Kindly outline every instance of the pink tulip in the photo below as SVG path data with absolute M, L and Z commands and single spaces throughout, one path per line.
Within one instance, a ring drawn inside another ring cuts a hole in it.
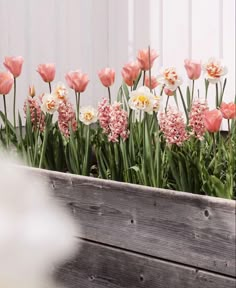
M 52 82 L 54 80 L 55 76 L 55 71 L 56 73 L 55 66 L 53 63 L 49 63 L 47 64 L 42 64 L 38 65 L 38 69 L 37 71 L 45 82 Z
M 87 74 L 84 74 L 79 70 L 75 71 L 72 71 L 68 72 L 65 76 L 65 78 L 69 87 L 79 93 L 84 92 L 87 86 L 89 81 L 88 76 Z
M 149 61 L 149 49 L 143 49 L 138 51 L 137 59 L 141 70 L 146 70 L 144 71 L 151 69 L 153 65 L 155 59 L 159 56 L 155 50 L 153 49 L 150 50 L 150 64 Z
M 159 84 L 155 76 L 151 76 L 151 82 L 150 79 L 147 75 L 147 77 L 145 77 L 145 86 L 146 86 L 151 89 L 155 89 Z
M 13 85 L 14 81 L 13 75 L 8 71 L 4 72 L 0 72 L 0 94 L 5 95 L 9 93 Z
M 98 75 L 102 84 L 106 87 L 110 87 L 114 83 L 115 79 L 115 71 L 113 69 L 109 68 L 105 68 L 101 70 L 98 73 Z
M 225 119 L 235 119 L 236 117 L 236 104 L 232 102 L 227 104 L 227 103 L 222 102 L 221 107 L 220 105 L 220 110 L 222 114 Z
M 135 81 L 137 78 L 140 72 L 140 68 L 138 62 L 136 61 L 128 63 L 124 66 L 121 72 L 124 82 L 129 86 L 133 86 Z
M 22 68 L 22 67 L 24 60 L 22 56 L 17 56 L 19 57 L 5 57 L 5 62 L 3 63 L 6 68 L 12 73 L 15 78 L 19 76 L 21 74 Z
M 192 80 L 196 80 L 200 77 L 201 73 L 201 63 L 197 61 L 194 61 L 189 59 L 185 59 L 185 64 L 184 66 L 187 72 L 188 78 Z
M 164 93 L 168 96 L 173 96 L 174 95 L 174 91 L 171 90 L 167 88 L 164 88 Z
M 209 132 L 215 132 L 219 131 L 223 117 L 221 111 L 217 110 L 219 109 L 215 109 L 210 111 L 205 111 L 204 114 L 204 124 L 206 128 Z

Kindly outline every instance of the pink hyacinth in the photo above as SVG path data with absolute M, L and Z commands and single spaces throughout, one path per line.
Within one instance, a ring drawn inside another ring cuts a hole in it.
M 74 112 L 73 106 L 70 102 L 66 101 L 68 102 L 63 102 L 59 104 L 58 113 L 58 126 L 63 135 L 68 138 L 70 135 L 70 124 L 72 129 L 74 132 L 77 128 L 77 124 L 75 110 Z
M 185 129 L 185 125 L 183 117 L 181 112 L 171 107 L 165 112 L 167 113 L 163 112 L 160 115 L 160 126 L 161 130 L 164 134 L 165 140 L 166 138 L 167 143 L 172 144 L 176 144 L 179 146 L 185 141 L 189 138 L 187 131 Z
M 191 111 L 189 117 L 189 125 L 192 129 L 192 135 L 201 140 L 203 139 L 203 136 L 206 131 L 206 129 L 204 123 L 204 112 L 208 110 L 208 106 L 206 101 L 202 99 L 197 99 L 193 101 Z
M 103 99 L 103 101 L 99 104 L 98 109 L 98 117 L 100 125 L 103 129 L 103 132 L 108 135 L 108 141 L 113 142 L 118 142 L 118 138 L 121 137 L 125 141 L 128 137 L 129 133 L 128 128 L 128 115 L 126 111 L 121 108 L 121 103 L 115 102 L 114 104 L 110 105 L 108 103 L 107 99 Z
M 26 100 L 25 100 L 23 109 L 26 116 L 27 114 L 27 107 L 29 107 L 31 121 L 33 129 L 35 130 L 39 128 L 41 132 L 44 130 L 45 126 L 45 116 L 41 109 L 41 105 L 38 100 L 37 98 L 29 96 Z

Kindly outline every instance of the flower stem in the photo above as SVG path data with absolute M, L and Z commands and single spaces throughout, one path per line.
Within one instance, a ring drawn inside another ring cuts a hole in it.
M 192 80 L 192 96 L 191 103 L 193 101 L 194 93 L 194 86 L 195 82 L 196 81 Z
M 143 87 L 145 84 L 146 71 L 144 69 L 143 74 Z
M 230 127 L 230 119 L 227 119 L 228 127 L 228 134 L 230 135 L 231 130 Z
M 3 95 L 4 108 L 5 118 L 5 123 L 6 137 L 6 143 L 8 147 L 9 144 L 9 139 L 8 130 L 7 115 L 6 102 L 5 95 Z
M 108 92 L 109 104 L 111 104 L 111 94 L 110 87 L 108 87 Z
M 170 96 L 167 96 L 166 106 L 165 109 L 165 114 L 167 111 L 167 109 Z
M 183 95 L 180 87 L 178 87 L 179 92 L 181 97 L 182 102 L 186 117 L 187 121 L 188 124 L 188 119 L 189 121 L 188 116 L 186 105 L 183 97 Z
M 148 53 L 149 67 L 149 82 L 150 92 L 152 92 L 151 85 L 151 61 L 150 50 L 150 46 L 148 46 Z
M 219 96 L 218 85 L 216 82 L 216 108 L 218 108 L 219 104 Z
M 49 83 L 49 91 L 51 95 L 52 90 L 51 86 L 51 82 L 47 82 Z
M 14 100 L 13 105 L 13 114 L 14 124 L 14 128 L 16 128 L 16 111 L 15 113 L 16 107 L 16 77 L 14 77 L 14 98 L 13 102 Z
M 47 114 L 46 117 L 46 124 L 44 133 L 44 137 L 42 147 L 41 155 L 40 157 L 39 168 L 43 168 L 43 164 L 45 156 L 47 144 L 48 136 L 50 128 L 50 126 L 52 119 L 52 115 Z

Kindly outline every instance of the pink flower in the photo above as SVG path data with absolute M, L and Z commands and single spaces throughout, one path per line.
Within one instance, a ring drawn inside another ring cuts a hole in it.
M 118 142 L 119 137 L 121 137 L 125 141 L 128 137 L 129 133 L 128 128 L 128 113 L 121 108 L 121 103 L 115 102 L 114 104 L 110 105 L 108 104 L 107 99 L 103 99 L 103 101 L 99 104 L 98 109 L 98 117 L 100 125 L 103 129 L 103 133 L 108 134 L 108 141 L 113 142 Z
M 171 144 L 175 144 L 179 146 L 190 137 L 185 129 L 185 125 L 182 113 L 177 110 L 170 107 L 166 112 L 166 113 L 162 112 L 160 115 L 160 128 L 163 133 L 167 143 Z
M 22 68 L 22 67 L 24 60 L 22 56 L 17 56 L 19 57 L 5 57 L 5 62 L 3 63 L 6 68 L 12 73 L 15 78 L 19 76 L 21 74 Z
M 101 70 L 98 73 L 98 75 L 102 84 L 106 87 L 110 87 L 114 83 L 115 79 L 115 71 L 113 69 L 109 68 L 105 68 Z
M 133 86 L 135 81 L 137 78 L 140 72 L 140 68 L 138 62 L 136 61 L 128 63 L 124 66 L 121 72 L 124 82 L 129 86 Z
M 62 102 L 59 104 L 58 113 L 58 126 L 63 135 L 68 138 L 70 135 L 70 126 L 68 125 L 71 125 L 73 131 L 76 131 L 77 127 L 77 124 L 75 112 L 71 103 L 67 101 L 68 102 Z
M 193 101 L 190 114 L 189 117 L 189 125 L 192 129 L 192 134 L 196 136 L 195 137 L 201 140 L 203 139 L 203 136 L 206 131 L 206 130 L 204 122 L 204 112 L 208 110 L 208 106 L 206 101 L 205 100 L 197 99 Z
M 13 75 L 8 71 L 4 72 L 0 72 L 0 94 L 5 95 L 9 93 L 13 85 L 14 81 Z
M 232 102 L 227 104 L 228 103 L 222 102 L 221 107 L 220 105 L 220 110 L 222 114 L 225 119 L 235 119 L 236 117 L 236 104 Z
M 151 82 L 149 76 L 146 76 L 145 79 L 145 86 L 147 86 L 149 88 L 153 90 L 154 89 L 158 86 L 159 83 L 158 82 L 155 76 L 151 76 Z
M 26 116 L 27 116 L 27 107 L 29 107 L 30 116 L 33 129 L 35 130 L 39 128 L 41 132 L 42 131 L 43 131 L 45 127 L 45 116 L 41 109 L 41 104 L 39 103 L 37 98 L 33 98 L 30 96 L 25 100 L 24 104 L 24 108 L 23 109 Z
M 68 72 L 65 76 L 65 78 L 69 87 L 77 92 L 81 93 L 85 91 L 89 81 L 88 76 L 87 74 L 83 73 L 79 70 L 75 70 L 77 71 L 72 71 Z
M 223 117 L 221 111 L 217 109 L 216 109 L 209 111 L 205 111 L 204 114 L 204 124 L 206 128 L 209 132 L 218 132 L 220 128 Z
M 149 49 L 143 49 L 138 51 L 137 59 L 141 70 L 146 70 L 144 71 L 151 69 L 153 65 L 155 59 L 159 56 L 155 50 L 153 49 L 150 50 L 150 64 L 149 61 Z
M 185 64 L 184 66 L 187 72 L 188 78 L 192 80 L 196 80 L 199 79 L 199 78 L 201 74 L 201 63 L 197 61 L 194 61 L 189 59 L 185 59 Z
M 54 80 L 55 76 L 55 71 L 56 73 L 55 66 L 55 65 L 51 63 L 47 64 L 42 64 L 38 65 L 38 67 L 37 71 L 45 82 L 52 82 Z
M 174 91 L 167 89 L 169 88 L 164 88 L 164 93 L 168 96 L 173 96 L 174 95 Z

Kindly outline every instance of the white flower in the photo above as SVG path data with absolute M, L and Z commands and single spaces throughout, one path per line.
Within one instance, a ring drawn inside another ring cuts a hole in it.
M 91 123 L 95 123 L 97 121 L 98 117 L 98 113 L 96 109 L 90 106 L 85 106 L 87 107 L 82 107 L 80 110 L 79 120 L 86 125 L 90 125 Z
M 66 87 L 63 83 L 59 82 L 60 83 L 57 83 L 53 90 L 53 93 L 52 94 L 57 98 L 59 102 L 63 102 L 67 100 L 68 96 L 68 91 Z
M 150 91 L 150 89 L 144 86 L 143 86 L 135 90 L 130 93 L 130 98 L 128 102 L 131 109 L 134 110 L 140 110 L 145 112 L 152 113 L 153 112 L 153 108 L 154 96 Z
M 183 82 L 181 77 L 177 74 L 176 69 L 177 68 L 171 67 L 165 69 L 161 69 L 161 76 L 160 74 L 157 78 L 157 81 L 162 84 L 166 86 L 165 87 L 172 91 L 175 91 Z
M 42 110 L 46 115 L 46 113 L 53 114 L 56 110 L 57 112 L 57 110 L 59 106 L 59 101 L 55 95 L 51 94 L 44 94 L 43 98 L 42 99 L 42 104 L 41 108 Z
M 226 66 L 221 62 L 221 60 L 215 58 L 211 58 L 202 66 L 204 73 L 205 71 L 205 77 L 210 83 L 215 84 L 220 81 L 221 77 L 227 74 L 228 70 Z

